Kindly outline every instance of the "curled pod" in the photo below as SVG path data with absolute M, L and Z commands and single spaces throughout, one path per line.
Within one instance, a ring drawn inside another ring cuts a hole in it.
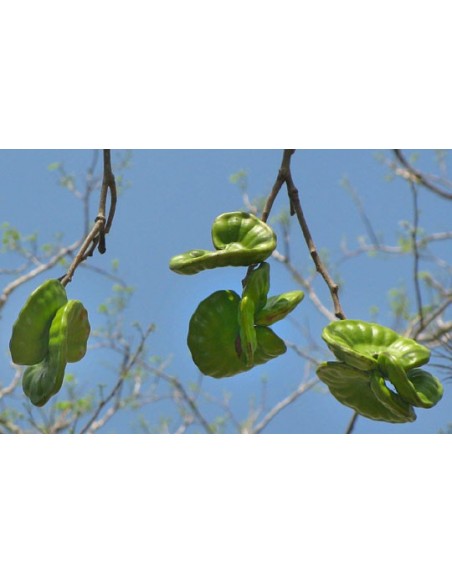
M 393 355 L 405 370 L 420 366 L 428 362 L 430 355 L 430 351 L 412 339 L 400 336 L 393 330 L 375 323 L 370 323 L 358 320 L 341 320 L 330 323 L 323 329 L 322 336 L 330 349 L 338 359 L 353 367 L 365 371 L 374 370 L 378 365 L 378 356 L 384 352 Z
M 190 319 L 187 343 L 194 362 L 203 374 L 218 378 L 232 376 L 246 369 L 241 356 L 239 321 L 238 314 L 240 303 L 240 297 L 232 290 L 221 290 L 215 292 L 201 302 Z
M 434 406 L 441 398 L 443 394 L 443 388 L 438 379 L 429 373 L 416 369 L 406 372 L 393 355 L 385 353 L 379 354 L 378 363 L 381 372 L 392 384 L 405 401 L 417 407 L 430 408 Z
M 255 365 L 262 364 L 284 353 L 286 349 L 284 342 L 268 327 L 245 325 L 253 330 L 247 332 L 246 339 L 254 337 L 254 350 L 246 356 L 242 343 L 240 316 L 241 299 L 234 291 L 222 290 L 213 293 L 199 304 L 190 320 L 187 341 L 193 360 L 201 372 L 212 377 L 219 378 L 232 376 L 250 369 Z
M 392 404 L 394 399 L 386 395 L 386 402 L 378 397 L 371 387 L 373 372 L 360 370 L 344 363 L 336 362 L 324 362 L 317 369 L 317 376 L 328 386 L 331 393 L 340 403 L 353 409 L 362 416 L 378 421 L 393 423 L 402 423 L 414 421 L 416 417 L 414 410 L 409 404 L 402 404 L 398 395 L 395 399 L 396 405 Z M 375 379 L 374 383 L 379 380 Z
M 442 385 L 438 378 L 427 372 L 417 368 L 408 371 L 407 375 L 409 380 L 415 388 L 418 397 L 420 397 L 424 407 L 428 408 L 432 407 L 438 403 L 442 397 L 444 390 Z
M 253 304 L 256 313 L 262 309 L 265 306 L 270 286 L 270 267 L 267 262 L 263 262 L 258 267 L 253 269 L 248 273 L 244 283 L 242 294 L 242 298 L 248 298 Z
M 270 227 L 253 215 L 245 212 L 233 212 L 222 214 L 216 218 L 212 226 L 212 238 L 213 244 L 217 251 L 212 251 L 196 249 L 173 257 L 170 261 L 169 266 L 171 270 L 184 275 L 192 275 L 206 269 L 229 266 L 247 266 L 260 263 L 270 256 L 276 246 L 276 235 Z
M 265 261 L 248 273 L 244 283 L 239 309 L 239 327 L 241 347 L 246 366 L 252 366 L 254 362 L 254 353 L 257 347 L 257 340 L 255 328 L 255 314 L 259 309 L 265 305 L 270 285 L 270 267 Z
M 255 326 L 257 345 L 254 355 L 254 364 L 257 365 L 262 364 L 285 353 L 287 348 L 283 340 L 268 327 L 264 326 Z
M 71 363 L 80 361 L 85 356 L 87 348 L 87 343 L 90 332 L 90 327 L 87 310 L 81 302 L 76 300 L 71 300 L 68 302 L 67 323 L 67 361 Z
M 38 363 L 44 359 L 48 349 L 50 327 L 57 310 L 67 303 L 67 295 L 64 287 L 56 278 L 46 281 L 31 293 L 13 325 L 12 334 L 9 345 L 12 359 L 14 363 L 22 365 L 30 365 Z
M 47 353 L 44 359 L 40 362 L 27 368 L 24 373 L 22 383 L 25 394 L 35 406 L 41 407 L 47 403 L 49 399 L 59 391 L 63 383 L 65 368 L 68 360 L 75 361 L 83 357 L 86 351 L 86 346 L 90 330 L 86 312 L 80 301 L 71 300 L 57 311 L 50 326 Z
M 376 398 L 394 414 L 405 418 L 404 421 L 413 421 L 417 418 L 412 405 L 406 401 L 401 396 L 388 388 L 383 377 L 378 370 L 373 370 L 370 374 L 370 387 Z
M 257 337 L 254 322 L 254 314 L 255 310 L 254 303 L 249 296 L 245 296 L 240 301 L 238 314 L 239 320 L 239 327 L 240 345 L 244 362 L 247 367 L 253 366 L 254 362 L 254 356 L 257 346 Z
M 268 326 L 284 318 L 297 307 L 304 297 L 304 293 L 301 291 L 292 291 L 275 296 L 270 297 L 263 308 L 256 313 L 255 320 L 256 325 L 263 325 Z

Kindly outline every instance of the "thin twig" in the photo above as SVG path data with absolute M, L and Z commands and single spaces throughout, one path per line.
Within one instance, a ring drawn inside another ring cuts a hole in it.
M 95 425 L 96 419 L 106 404 L 110 402 L 118 393 L 127 377 L 128 374 L 134 365 L 135 365 L 144 349 L 145 343 L 147 338 L 154 328 L 151 326 L 143 333 L 139 344 L 133 355 L 126 351 L 120 373 L 117 381 L 107 397 L 106 397 L 100 401 L 96 409 L 88 421 L 80 431 L 81 434 L 93 431 L 93 426 Z
M 417 237 L 419 221 L 418 194 L 414 183 L 410 180 L 410 185 L 413 197 L 413 227 L 411 231 L 411 236 L 413 251 L 413 256 L 414 260 L 413 265 L 413 273 L 415 293 L 420 326 L 421 330 L 424 326 L 423 307 L 419 278 L 419 253 Z
M 280 169 L 276 180 L 274 184 L 271 192 L 266 201 L 262 215 L 261 220 L 267 222 L 269 216 L 274 202 L 281 188 L 287 179 L 287 173 L 290 172 L 290 164 L 291 156 L 294 154 L 295 150 L 290 150 L 286 149 L 283 153 L 283 157 Z M 291 210 L 291 214 L 293 214 L 292 209 Z
M 359 414 L 355 411 L 352 416 L 349 422 L 345 431 L 346 434 L 350 434 L 353 433 L 356 422 L 358 418 Z
M 71 253 L 81 245 L 79 241 L 59 250 L 56 254 L 45 263 L 40 264 L 40 265 L 27 273 L 21 276 L 6 286 L 3 290 L 0 296 L 0 308 L 4 305 L 10 295 L 16 288 L 35 277 L 41 273 L 50 269 L 56 265 L 62 258 Z
M 272 254 L 273 258 L 285 265 L 295 281 L 301 285 L 307 293 L 310 299 L 318 311 L 328 319 L 329 321 L 334 320 L 335 316 L 329 309 L 325 307 L 317 295 L 310 281 L 303 277 L 302 275 L 288 259 L 276 250 Z
M 291 175 L 291 157 L 295 153 L 295 149 L 284 149 L 281 166 L 278 172 L 277 178 L 267 199 L 264 208 L 261 219 L 265 222 L 267 221 L 275 200 L 283 184 L 286 184 L 290 203 L 290 215 L 296 215 L 305 239 L 307 245 L 317 271 L 322 276 L 328 287 L 333 301 L 335 316 L 340 319 L 346 319 L 340 303 L 338 293 L 338 286 L 333 280 L 318 253 L 303 213 L 298 192 Z
M 295 401 L 299 397 L 307 391 L 318 383 L 318 378 L 314 378 L 309 381 L 300 385 L 298 388 L 284 399 L 277 403 L 264 417 L 259 423 L 255 425 L 251 431 L 253 433 L 258 433 L 262 432 L 265 428 L 274 418 L 278 414 L 285 408 Z
M 8 386 L 3 387 L 0 391 L 0 399 L 9 394 L 13 392 L 16 387 L 18 386 L 20 379 L 22 375 L 22 368 L 15 365 L 13 365 L 15 372 L 13 378 L 9 384 Z
M 402 165 L 408 172 L 407 178 L 412 182 L 414 181 L 419 183 L 433 192 L 444 198 L 448 199 L 452 199 L 452 193 L 448 191 L 442 189 L 437 186 L 427 179 L 424 174 L 423 174 L 410 165 L 410 163 L 408 162 L 400 149 L 394 149 L 393 151 L 395 156 Z
M 111 167 L 111 163 L 110 150 L 104 150 L 104 164 L 103 177 L 98 210 L 94 225 L 83 242 L 77 254 L 65 275 L 60 282 L 65 286 L 71 281 L 74 273 L 78 266 L 89 257 L 93 255 L 95 249 L 98 248 L 99 253 L 103 254 L 106 250 L 105 241 L 105 235 L 109 233 L 114 217 L 116 207 L 117 193 L 115 179 Z M 108 190 L 110 190 L 110 206 L 108 216 L 106 214 L 106 205 Z
M 286 182 L 289 198 L 291 202 L 291 208 L 297 217 L 312 259 L 315 265 L 317 272 L 321 275 L 328 287 L 333 301 L 335 316 L 340 319 L 345 319 L 346 317 L 340 303 L 338 292 L 339 288 L 330 275 L 319 255 L 311 234 L 301 206 L 298 190 L 293 181 L 289 164 L 286 173 Z M 290 150 L 285 152 L 293 153 L 294 151 Z
M 158 369 L 146 364 L 145 367 L 155 375 L 168 383 L 175 389 L 188 405 L 191 410 L 199 422 L 208 433 L 214 433 L 212 428 L 208 421 L 204 417 L 200 411 L 195 401 L 188 393 L 180 381 L 175 377 L 168 374 L 162 369 Z

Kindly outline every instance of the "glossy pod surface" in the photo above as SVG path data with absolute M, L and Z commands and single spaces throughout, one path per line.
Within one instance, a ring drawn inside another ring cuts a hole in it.
M 202 373 L 217 378 L 235 375 L 243 369 L 243 364 L 237 352 L 237 345 L 239 337 L 239 328 L 238 311 L 240 303 L 240 297 L 232 290 L 221 290 L 213 293 L 199 304 L 190 320 L 187 341 L 193 360 Z
M 216 251 L 212 251 L 196 249 L 174 256 L 170 261 L 169 268 L 178 274 L 191 275 L 206 269 L 229 266 L 247 266 L 261 262 L 271 255 L 276 246 L 276 235 L 270 227 L 253 215 L 245 212 L 232 212 L 222 214 L 215 219 L 212 228 L 212 241 Z
M 374 420 L 395 423 L 413 422 L 416 418 L 414 410 L 409 404 L 405 404 L 392 392 L 381 399 L 381 394 L 386 392 L 378 387 L 376 393 L 371 386 L 372 382 L 377 385 L 381 380 L 377 378 L 373 379 L 373 372 L 360 370 L 340 362 L 327 362 L 320 365 L 317 370 L 317 375 L 328 387 L 332 395 L 342 404 L 352 408 L 361 415 Z
M 268 326 L 284 318 L 295 309 L 297 305 L 301 302 L 304 297 L 304 293 L 301 291 L 293 291 L 270 297 L 263 308 L 257 312 L 255 319 L 256 324 Z
M 332 323 L 325 328 L 322 335 L 328 346 L 340 362 L 322 364 L 317 371 L 319 378 L 327 384 L 331 392 L 339 401 L 353 408 L 363 416 L 393 422 L 402 422 L 413 421 L 416 417 L 413 407 L 431 408 L 442 398 L 444 388 L 436 377 L 418 368 L 429 361 L 430 351 L 412 339 L 400 336 L 395 331 L 377 324 L 354 320 L 344 320 Z M 388 382 L 393 385 L 394 391 L 388 387 Z
M 56 279 L 46 281 L 31 293 L 13 326 L 11 339 L 9 345 L 13 362 L 22 365 L 29 365 L 37 363 L 45 357 L 48 347 L 50 326 L 57 310 L 67 302 L 67 296 L 64 286 Z
M 234 291 L 222 290 L 214 293 L 200 303 L 190 320 L 187 341 L 193 360 L 202 373 L 216 378 L 229 377 L 248 370 L 254 366 L 262 364 L 284 353 L 287 349 L 284 343 L 269 327 L 251 326 L 252 333 L 248 332 L 245 338 L 254 338 L 254 344 L 253 351 L 245 352 L 242 343 L 240 310 L 241 299 Z
M 324 328 L 322 336 L 330 349 L 338 359 L 356 368 L 365 371 L 377 368 L 379 354 L 383 352 L 393 355 L 404 369 L 418 367 L 428 362 L 430 355 L 430 351 L 412 339 L 400 336 L 395 331 L 375 323 L 369 323 L 358 320 L 343 320 L 333 322 Z
M 46 404 L 50 398 L 60 390 L 64 378 L 65 368 L 68 361 L 78 361 L 84 356 L 90 329 L 87 317 L 87 312 L 80 301 L 71 300 L 57 311 L 50 326 L 47 354 L 41 362 L 26 368 L 23 378 L 23 386 L 24 392 L 29 398 L 33 405 L 40 407 Z

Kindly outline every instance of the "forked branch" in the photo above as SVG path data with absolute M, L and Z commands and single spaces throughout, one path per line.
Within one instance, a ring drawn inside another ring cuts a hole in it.
M 338 293 L 339 288 L 329 273 L 318 252 L 306 221 L 301 204 L 298 190 L 294 183 L 291 173 L 291 158 L 295 151 L 294 149 L 285 149 L 283 155 L 281 166 L 277 178 L 270 194 L 266 201 L 262 215 L 262 220 L 267 221 L 274 202 L 283 184 L 286 184 L 288 196 L 290 201 L 290 209 L 291 215 L 296 215 L 308 248 L 317 271 L 321 275 L 328 287 L 333 303 L 335 316 L 339 319 L 345 319 L 346 317 L 341 306 Z

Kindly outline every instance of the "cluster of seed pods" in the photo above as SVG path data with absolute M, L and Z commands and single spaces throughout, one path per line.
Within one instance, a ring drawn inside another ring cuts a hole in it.
M 90 332 L 90 328 L 87 311 L 80 301 L 67 299 L 66 290 L 59 280 L 52 279 L 46 281 L 29 296 L 14 325 L 9 345 L 13 362 L 20 365 L 27 365 L 22 381 L 24 392 L 33 404 L 40 407 L 46 404 L 50 398 L 58 392 L 62 385 L 67 362 L 76 362 L 82 359 L 86 352 L 87 342 Z

